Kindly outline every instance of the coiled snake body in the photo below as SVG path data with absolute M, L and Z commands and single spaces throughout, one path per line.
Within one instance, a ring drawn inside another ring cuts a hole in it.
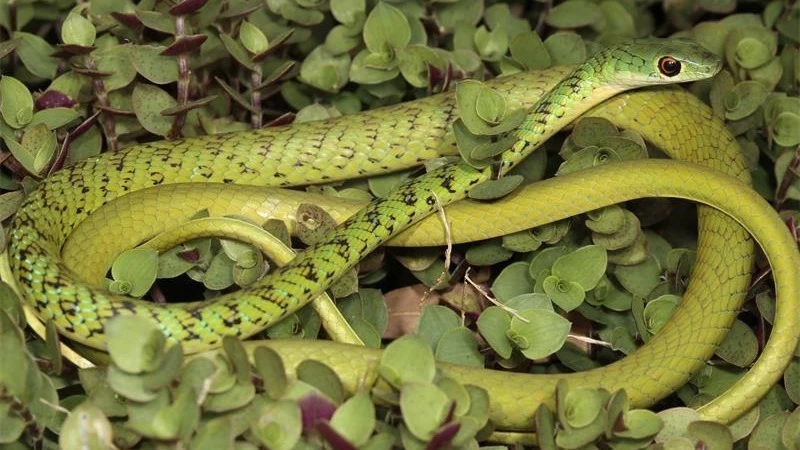
M 605 49 L 571 72 L 560 69 L 528 77 L 539 92 L 553 88 L 533 105 L 512 148 L 504 153 L 494 168 L 476 169 L 464 163 L 442 167 L 409 182 L 390 195 L 357 212 L 321 242 L 253 286 L 209 302 L 157 305 L 106 293 L 86 281 L 61 260 L 61 248 L 70 233 L 96 209 L 130 192 L 164 184 L 167 199 L 181 200 L 163 214 L 190 214 L 210 203 L 231 202 L 218 183 L 285 186 L 324 182 L 410 167 L 436 155 L 454 111 L 452 98 L 436 97 L 325 122 L 138 146 L 117 154 L 105 154 L 57 172 L 32 192 L 15 217 L 10 235 L 10 265 L 23 296 L 42 318 L 53 320 L 63 335 L 100 350 L 104 345 L 103 322 L 118 314 L 137 314 L 155 318 L 166 335 L 191 353 L 218 344 L 223 335 L 250 336 L 309 302 L 370 251 L 392 238 L 428 245 L 441 241 L 442 231 L 432 231 L 433 221 L 423 221 L 403 236 L 398 233 L 443 205 L 463 198 L 472 187 L 507 171 L 556 131 L 597 104 L 622 91 L 644 86 L 708 78 L 720 69 L 719 59 L 687 41 L 641 40 Z M 668 195 L 703 201 L 735 217 L 735 222 L 708 208 L 702 212 L 697 266 L 683 303 L 671 322 L 642 349 L 619 363 L 587 373 L 563 376 L 571 383 L 628 389 L 633 405 L 648 405 L 682 385 L 711 355 L 727 331 L 747 289 L 753 246 L 736 222 L 742 223 L 766 249 L 775 274 L 781 300 L 795 310 L 786 312 L 782 302 L 770 343 L 753 369 L 733 389 L 702 410 L 706 417 L 727 421 L 739 416 L 779 378 L 798 340 L 797 307 L 800 291 L 791 274 L 800 260 L 793 242 L 775 213 L 745 186 L 709 170 L 674 162 L 646 161 L 614 165 L 537 184 L 535 197 L 516 193 L 504 200 L 529 203 L 488 213 L 494 222 L 523 209 L 544 223 L 632 198 Z M 529 429 L 537 405 L 551 400 L 556 378 L 445 366 L 446 372 L 460 381 L 481 386 L 490 391 L 492 420 L 501 429 Z M 696 121 L 676 118 L 688 96 L 675 90 L 627 95 L 592 112 L 607 115 L 625 127 L 622 110 L 653 103 L 653 123 L 638 127 L 648 139 L 659 143 L 677 137 L 692 139 L 697 161 L 710 155 L 701 153 L 732 142 L 726 134 L 716 143 L 679 127 Z M 328 343 L 270 343 L 288 359 L 310 356 L 329 362 L 351 387 L 374 374 L 375 352 Z M 742 175 L 735 155 L 706 159 L 713 167 Z M 459 232 L 458 210 L 470 207 L 459 204 L 447 209 L 457 238 Z M 131 219 L 149 213 L 141 204 L 127 203 Z M 667 142 L 664 150 L 680 153 L 681 142 Z M 679 107 L 659 109 L 656 104 L 675 101 Z

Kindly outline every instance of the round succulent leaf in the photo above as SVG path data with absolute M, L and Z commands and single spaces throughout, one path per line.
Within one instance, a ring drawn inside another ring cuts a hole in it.
M 599 4 L 604 19 L 594 24 L 594 28 L 602 30 L 602 33 L 598 39 L 601 43 L 610 40 L 618 40 L 625 37 L 629 39 L 637 37 L 636 20 L 632 15 L 630 11 L 622 3 L 614 1 L 606 1 Z M 603 40 L 602 37 L 607 37 L 607 40 Z
M 501 271 L 492 283 L 491 290 L 500 302 L 504 302 L 519 295 L 533 292 L 533 281 L 529 273 L 529 266 L 527 262 L 520 261 L 509 264 Z
M 748 439 L 748 448 L 761 449 L 766 449 L 785 450 L 782 440 L 782 431 L 785 427 L 790 416 L 790 412 L 778 412 L 767 417 L 762 418 Z
M 259 54 L 265 51 L 269 48 L 269 41 L 260 28 L 246 20 L 241 23 L 239 31 L 239 39 L 242 45 L 252 54 Z
M 378 177 L 369 177 L 368 184 L 370 190 L 376 197 L 385 198 L 401 184 L 410 179 L 410 173 L 406 171 L 407 172 L 400 172 L 377 176 Z
M 489 30 L 481 24 L 476 30 L 473 37 L 473 43 L 478 54 L 486 61 L 498 61 L 506 54 L 508 47 L 508 36 L 507 31 L 501 28 Z
M 400 408 L 405 424 L 413 435 L 421 440 L 426 441 L 433 437 L 436 431 L 444 422 L 450 410 L 453 401 L 437 386 L 429 382 L 417 382 L 409 382 L 402 387 L 400 395 Z
M 644 318 L 647 329 L 651 334 L 656 334 L 666 323 L 672 316 L 681 300 L 679 296 L 666 294 L 648 301 L 644 309 Z
M 565 403 L 558 406 L 564 408 L 564 417 L 566 420 L 566 425 L 571 428 L 582 428 L 590 425 L 601 414 L 605 402 L 606 396 L 596 389 L 590 388 L 577 388 L 567 391 L 565 398 Z
M 302 63 L 300 69 L 300 80 L 309 85 L 330 93 L 337 93 L 349 80 L 349 73 L 351 69 L 351 60 L 348 54 L 334 55 L 329 52 L 324 45 L 320 45 L 308 54 Z
M 132 374 L 138 374 L 156 369 L 162 363 L 166 342 L 166 338 L 154 322 L 143 316 L 117 316 L 108 321 L 105 328 L 107 340 L 108 351 L 114 364 L 123 371 Z
M 771 60 L 774 55 L 774 51 L 770 49 L 770 45 L 755 37 L 746 37 L 736 42 L 735 48 L 735 59 L 737 64 L 743 68 L 748 69 L 753 69 L 762 66 Z
M 503 247 L 501 239 L 492 239 L 471 245 L 465 254 L 466 261 L 471 265 L 476 266 L 491 266 L 508 260 L 513 256 L 513 252 Z
M 329 367 L 323 363 L 313 360 L 304 360 L 297 366 L 296 370 L 297 378 L 302 381 L 318 389 L 338 404 L 344 400 L 345 393 L 341 382 L 337 374 Z
M 100 449 L 114 447 L 112 440 L 113 434 L 110 422 L 99 409 L 87 401 L 73 409 L 62 426 L 58 441 L 59 447 L 65 450 Z
M 569 65 L 582 63 L 587 57 L 587 50 L 586 45 L 580 35 L 572 32 L 556 32 L 545 39 L 544 43 L 552 59 L 552 65 Z
M 602 144 L 607 137 L 613 137 L 619 135 L 619 131 L 615 125 L 607 119 L 603 118 L 590 116 L 582 118 L 577 122 L 570 136 L 573 144 L 580 148 L 584 148 L 592 146 L 598 146 Z
M 154 391 L 161 389 L 173 382 L 179 376 L 183 363 L 183 354 L 181 345 L 171 345 L 167 350 L 160 364 L 151 372 L 146 375 L 144 382 L 144 387 L 149 390 Z
M 6 393 L 24 404 L 36 400 L 38 385 L 41 381 L 38 368 L 31 354 L 27 353 L 25 345 L 16 339 L 16 329 L 12 338 L 12 333 L 5 333 L 0 341 L 0 349 L 6 352 L 7 358 L 0 367 L 0 380 Z M 6 321 L 9 317 L 4 313 L 0 314 Z
M 752 114 L 764 101 L 769 93 L 766 87 L 761 82 L 749 80 L 736 84 L 730 91 L 725 94 L 723 101 L 725 112 L 725 118 L 729 120 L 740 120 Z
M 381 355 L 379 370 L 381 376 L 392 385 L 398 388 L 406 383 L 417 382 L 432 382 L 436 373 L 435 359 L 431 347 L 420 337 L 409 335 L 397 339 L 388 345 Z
M 64 107 L 55 107 L 37 111 L 34 114 L 30 123 L 30 126 L 41 124 L 44 124 L 51 131 L 71 123 L 81 117 L 79 112 L 73 109 Z
M 459 417 L 463 416 L 469 412 L 471 408 L 471 402 L 470 391 L 468 391 L 467 387 L 448 377 L 444 376 L 437 381 L 436 384 L 449 398 L 455 402 L 455 405 L 452 413 L 454 417 Z
M 693 422 L 701 420 L 699 413 L 694 409 L 687 407 L 668 408 L 656 414 L 663 420 L 663 426 L 653 440 L 657 443 L 664 443 L 675 438 L 683 437 L 686 432 L 688 426 Z
M 689 424 L 687 428 L 688 437 L 692 439 L 695 444 L 695 448 L 701 448 L 709 450 L 729 450 L 733 448 L 733 437 L 728 427 L 717 422 L 709 421 L 696 421 Z
M 568 0 L 559 4 L 552 8 L 544 21 L 549 25 L 556 28 L 577 28 L 593 24 L 599 21 L 603 18 L 602 12 L 598 4 L 585 0 Z
M 352 26 L 363 20 L 366 15 L 366 0 L 330 0 L 330 9 L 333 16 L 337 21 L 345 25 Z
M 750 79 L 757 81 L 763 84 L 769 91 L 773 91 L 781 80 L 782 76 L 784 72 L 784 68 L 779 57 L 774 57 L 770 62 L 760 67 L 750 70 L 749 73 Z
M 743 322 L 737 319 L 733 324 L 725 339 L 717 349 L 716 355 L 728 362 L 738 367 L 748 367 L 757 357 L 759 345 L 758 340 L 752 328 Z
M 114 261 L 111 268 L 112 277 L 116 280 L 129 282 L 131 285 L 131 290 L 127 294 L 132 297 L 140 297 L 147 293 L 155 281 L 158 270 L 158 254 L 156 250 L 148 248 L 138 248 L 128 250 L 120 254 Z
M 506 113 L 506 101 L 502 94 L 491 88 L 481 89 L 478 92 L 475 105 L 477 115 L 484 123 L 495 124 L 499 123 Z
M 247 382 L 237 382 L 230 388 L 222 392 L 208 394 L 203 404 L 203 409 L 206 411 L 221 413 L 228 411 L 232 411 L 247 405 L 252 401 L 256 394 L 254 385 L 248 380 Z
M 495 180 L 490 180 L 483 182 L 471 189 L 468 195 L 471 198 L 477 200 L 494 200 L 505 196 L 520 186 L 524 180 L 522 176 L 518 175 L 507 175 Z
M 295 446 L 300 439 L 302 431 L 302 421 L 300 408 L 296 402 L 283 400 L 285 401 L 261 401 L 255 402 L 248 417 L 249 429 L 260 443 L 271 449 L 289 450 Z
M 601 148 L 596 146 L 590 146 L 578 151 L 560 165 L 557 171 L 556 175 L 563 175 L 598 166 L 599 165 L 621 161 L 622 159 L 616 151 L 610 148 L 606 147 Z
M 539 36 L 534 30 L 529 32 L 517 34 L 511 41 L 509 45 L 510 54 L 516 61 L 520 63 L 528 70 L 542 70 L 551 66 L 551 58 L 543 42 Z
M 437 344 L 435 350 L 435 356 L 436 360 L 466 366 L 478 367 L 482 368 L 484 365 L 484 358 L 479 350 L 477 341 L 473 332 L 462 326 L 447 331 L 442 335 Z
M 614 252 L 617 261 L 625 259 L 620 257 L 619 252 L 631 251 L 630 247 L 635 246 L 638 240 L 642 240 L 642 244 L 646 244 L 645 236 L 642 233 L 641 224 L 637 216 L 628 210 L 623 210 L 623 223 L 618 229 L 613 232 L 608 234 L 600 233 L 592 233 L 592 242 L 610 252 Z M 629 265 L 637 263 L 642 261 L 635 261 L 624 265 Z M 610 253 L 607 257 L 611 258 Z
M 379 2 L 370 12 L 366 19 L 363 29 L 363 39 L 368 50 L 373 53 L 381 53 L 386 54 L 391 53 L 395 49 L 402 48 L 409 44 L 411 37 L 411 29 L 405 15 L 397 8 L 386 2 Z
M 146 130 L 154 134 L 161 136 L 165 136 L 171 130 L 173 119 L 160 113 L 165 110 L 177 106 L 177 101 L 168 93 L 156 86 L 143 83 L 137 83 L 132 94 L 132 106 L 137 119 Z
M 559 448 L 568 449 L 580 449 L 594 441 L 603 434 L 606 426 L 605 415 L 599 415 L 595 420 L 588 425 L 582 428 L 567 428 L 559 430 L 556 435 L 555 441 Z
M 461 327 L 461 321 L 458 315 L 451 309 L 444 306 L 436 305 L 427 305 L 422 308 L 422 312 L 417 325 L 416 335 L 423 339 L 429 345 L 431 349 L 435 349 L 443 335 L 449 331 Z
M 0 420 L 4 426 L 0 426 L 0 443 L 9 444 L 17 441 L 25 430 L 27 426 L 25 421 L 16 411 L 12 411 L 12 401 L 10 399 L 0 401 Z M 80 446 L 76 446 L 72 448 L 80 448 Z
M 375 407 L 369 394 L 361 392 L 350 398 L 337 409 L 330 421 L 331 426 L 352 444 L 359 447 L 366 444 L 372 434 L 375 427 Z
M 502 246 L 507 249 L 514 252 L 525 253 L 534 251 L 541 247 L 542 242 L 538 239 L 528 230 L 524 230 L 522 231 L 502 236 Z
M 126 372 L 122 370 L 115 365 L 111 365 L 107 370 L 107 381 L 109 385 L 118 395 L 135 402 L 149 402 L 155 399 L 159 396 L 159 391 L 155 391 L 148 389 L 145 385 L 146 376 L 139 375 Z
M 466 25 L 473 26 L 477 24 L 481 18 L 484 12 L 484 4 L 479 0 L 459 0 L 461 1 L 434 2 L 434 14 L 438 24 L 442 27 L 444 32 L 452 32 L 461 26 Z
M 800 408 L 795 408 L 793 412 L 788 417 L 782 431 L 782 442 L 785 447 L 789 449 L 793 447 L 797 447 L 800 442 Z M 709 450 L 717 450 L 715 447 Z M 707 439 L 714 436 L 708 436 Z M 723 427 L 727 432 L 727 428 Z
M 30 92 L 24 84 L 16 78 L 6 75 L 0 77 L 0 114 L 7 125 L 17 129 L 24 127 L 33 119 L 33 98 Z M 11 136 L 5 138 L 6 141 L 13 140 Z
M 623 208 L 618 205 L 613 205 L 602 208 L 587 213 L 587 219 L 584 224 L 592 231 L 597 233 L 608 234 L 614 233 L 621 229 L 625 224 L 627 219 Z
M 14 31 L 13 36 L 16 43 L 15 52 L 27 70 L 37 77 L 49 80 L 54 79 L 58 70 L 60 59 L 53 56 L 56 52 L 56 48 L 51 45 L 44 39 L 36 34 L 20 31 Z
M 70 45 L 75 45 L 85 47 L 91 47 L 94 43 L 96 36 L 96 30 L 93 24 L 74 10 L 67 15 L 62 24 L 61 31 L 62 43 Z
M 129 48 L 129 55 L 132 63 L 138 73 L 151 82 L 157 84 L 166 84 L 177 81 L 178 77 L 178 71 L 177 60 L 173 57 L 161 55 L 165 48 L 162 46 L 142 45 L 134 45 Z M 141 83 L 137 86 L 142 85 L 148 86 L 155 89 L 155 86 L 148 85 Z
M 649 256 L 644 262 L 635 265 L 625 266 L 616 266 L 613 271 L 616 278 L 622 287 L 635 296 L 643 297 L 647 297 L 650 293 L 660 282 L 660 278 L 662 270 L 655 257 Z
M 778 145 L 790 147 L 800 144 L 800 114 L 786 111 L 781 113 L 770 123 L 771 135 L 774 140 Z
M 505 334 L 510 327 L 511 317 L 508 312 L 501 308 L 496 306 L 491 306 L 482 311 L 477 320 L 477 328 L 483 338 L 489 345 L 500 357 L 505 359 L 510 358 L 513 350 L 512 345 Z
M 569 332 L 571 324 L 568 320 L 554 312 L 542 309 L 534 309 L 517 312 L 519 313 L 512 317 L 511 325 L 506 335 L 523 354 L 527 359 L 534 360 L 551 355 L 563 346 Z
M 23 148 L 25 148 L 28 158 L 20 161 L 27 170 L 34 174 L 38 174 L 48 166 L 56 150 L 58 144 L 55 133 L 49 129 L 46 125 L 41 123 L 36 125 L 26 127 L 25 132 L 20 143 Z M 12 148 L 12 154 L 15 154 Z
M 490 127 L 494 122 L 488 122 L 481 116 L 487 116 L 492 117 L 493 108 L 490 106 L 493 104 L 502 103 L 503 112 L 505 109 L 505 101 L 502 95 L 492 88 L 481 82 L 476 80 L 462 80 L 456 86 L 456 99 L 459 116 L 469 132 L 478 135 L 488 134 Z
M 544 309 L 550 311 L 554 311 L 553 304 L 546 294 L 540 293 L 525 293 L 517 296 L 506 301 L 505 304 L 510 308 L 517 311 L 533 309 Z
M 796 404 L 800 403 L 800 378 L 800 359 L 794 358 L 789 364 L 784 374 L 784 383 L 787 395 Z
M 549 275 L 543 281 L 543 288 L 546 295 L 557 305 L 562 309 L 567 312 L 571 311 L 580 306 L 585 298 L 586 293 L 581 285 L 576 282 L 562 279 L 554 275 Z
M 637 439 L 651 438 L 660 432 L 664 426 L 664 420 L 658 414 L 648 410 L 640 409 L 633 409 L 623 413 L 621 424 L 615 425 L 614 436 Z
M 529 267 L 529 277 L 535 279 L 546 270 L 549 276 L 550 270 L 555 261 L 560 257 L 569 253 L 570 249 L 562 245 L 562 246 L 546 248 L 538 252 L 531 261 Z
M 563 280 L 573 281 L 577 283 L 586 291 L 593 289 L 604 275 L 607 267 L 607 255 L 606 251 L 603 247 L 596 245 L 588 245 L 577 249 L 556 259 L 553 264 L 551 270 L 552 274 Z
M 401 73 L 399 68 L 393 59 L 386 60 L 389 63 L 378 66 L 370 65 L 374 58 L 370 57 L 375 54 L 371 54 L 368 49 L 364 49 L 355 56 L 349 70 L 349 77 L 351 81 L 361 84 L 370 85 L 377 85 L 394 79 Z

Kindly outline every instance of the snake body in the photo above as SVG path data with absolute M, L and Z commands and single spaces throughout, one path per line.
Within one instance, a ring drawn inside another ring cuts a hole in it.
M 402 186 L 396 193 L 361 210 L 322 242 L 252 287 L 213 302 L 157 306 L 107 294 L 86 283 L 59 259 L 59 251 L 69 233 L 93 211 L 124 194 L 154 186 L 190 182 L 292 185 L 336 180 L 338 174 L 368 175 L 384 170 L 411 166 L 433 156 L 453 114 L 452 100 L 441 109 L 441 99 L 426 99 L 409 104 L 331 121 L 241 134 L 214 136 L 164 144 L 146 144 L 121 153 L 93 158 L 61 171 L 46 180 L 29 196 L 14 220 L 10 237 L 10 264 L 24 297 L 42 317 L 53 320 L 63 334 L 92 347 L 104 348 L 103 321 L 118 314 L 140 314 L 155 318 L 169 338 L 182 342 L 189 352 L 217 343 L 223 335 L 249 336 L 308 302 L 340 274 L 357 263 L 363 255 L 437 207 L 432 192 L 445 204 L 463 197 L 470 188 L 492 177 L 491 169 L 479 170 L 463 164 L 446 166 Z M 704 253 L 717 261 L 708 270 L 699 262 L 683 304 L 675 319 L 640 352 L 620 363 L 580 377 L 596 385 L 633 387 L 633 404 L 649 404 L 682 384 L 709 357 L 731 323 L 747 286 L 752 253 L 746 233 L 708 210 L 702 214 L 698 262 Z M 518 132 L 516 145 L 498 162 L 502 174 L 553 133 L 593 105 L 621 91 L 645 85 L 705 78 L 719 70 L 718 60 L 694 45 L 680 41 L 644 41 L 611 48 L 598 54 L 565 77 L 532 107 L 530 115 Z M 546 386 L 532 388 L 540 399 L 514 394 L 514 388 L 529 393 L 528 378 L 513 381 L 510 387 L 486 372 L 450 367 L 448 371 L 488 389 L 492 394 L 493 420 L 503 428 L 530 428 L 531 409 L 553 392 Z M 775 213 L 761 209 L 755 214 L 740 214 L 737 220 L 748 223 L 771 254 L 796 263 L 797 256 L 790 239 L 774 225 Z M 704 194 L 715 189 L 690 183 L 662 170 L 664 182 L 688 186 L 680 196 L 714 203 L 718 198 Z M 754 400 L 735 395 L 724 397 L 737 406 L 732 412 L 729 403 L 708 411 L 710 417 L 730 418 Z M 666 54 L 679 60 L 686 70 L 674 78 L 660 76 L 658 63 Z M 784 344 L 797 341 L 796 317 L 775 328 Z M 774 378 L 789 359 L 785 350 L 760 366 Z M 567 210 L 565 200 L 548 199 L 537 211 L 556 217 L 554 209 Z M 780 294 L 797 303 L 798 287 L 781 282 Z M 743 204 L 725 204 L 724 211 L 748 210 L 752 197 L 743 196 Z M 587 193 L 587 200 L 582 210 L 596 209 L 602 202 Z M 652 183 L 653 188 L 633 192 L 643 195 L 658 195 L 663 184 Z M 761 390 L 772 381 L 764 379 L 752 385 Z M 722 297 L 719 301 L 699 300 L 706 296 Z M 269 173 L 259 168 L 272 161 Z M 722 249 L 734 242 L 734 253 Z M 522 409 L 519 398 L 531 400 Z M 557 189 L 551 195 L 566 199 Z

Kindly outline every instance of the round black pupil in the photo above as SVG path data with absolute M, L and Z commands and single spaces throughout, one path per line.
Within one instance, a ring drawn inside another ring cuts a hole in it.
M 678 64 L 676 60 L 672 59 L 666 59 L 663 63 L 663 68 L 666 73 L 672 73 L 678 70 Z

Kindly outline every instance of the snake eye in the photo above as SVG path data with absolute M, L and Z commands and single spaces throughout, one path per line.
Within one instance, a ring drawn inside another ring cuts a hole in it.
M 681 63 L 673 57 L 669 56 L 665 56 L 659 60 L 658 65 L 660 72 L 664 75 L 668 77 L 672 77 L 680 73 L 681 69 Z

